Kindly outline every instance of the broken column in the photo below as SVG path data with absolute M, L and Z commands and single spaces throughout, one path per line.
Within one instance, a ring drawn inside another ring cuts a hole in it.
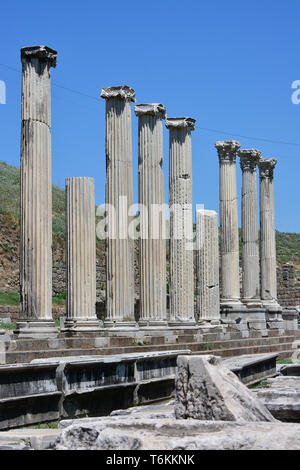
M 260 189 L 260 228 L 261 250 L 261 298 L 266 311 L 266 316 L 269 327 L 282 328 L 282 319 L 282 310 L 277 300 L 276 255 L 275 227 L 274 204 L 274 188 L 273 184 L 274 170 L 277 160 L 273 158 L 269 159 L 262 159 L 259 163 Z
M 21 194 L 20 225 L 21 230 L 20 241 L 20 283 L 21 305 L 20 321 L 17 326 L 19 335 L 29 336 L 37 334 L 41 336 L 49 336 L 57 334 L 52 316 L 52 194 L 51 171 L 51 105 L 50 68 L 56 66 L 57 52 L 45 45 L 21 48 L 22 74 L 22 119 L 21 142 Z
M 96 330 L 100 327 L 96 315 L 96 243 L 95 220 L 95 205 L 94 182 L 93 178 L 83 177 L 66 178 L 66 233 L 67 241 L 66 245 L 67 259 L 67 318 L 65 324 L 65 328 L 70 332 L 86 332 Z
M 218 242 L 219 238 L 218 233 L 218 216 L 215 211 L 205 210 L 196 210 L 196 232 L 197 254 L 197 312 L 199 320 L 215 321 L 220 319 L 219 276 L 219 249 Z
M 170 229 L 170 308 L 169 325 L 191 325 L 195 324 L 194 312 L 194 283 L 193 260 L 193 249 L 192 245 L 193 235 L 192 202 L 192 160 L 191 133 L 195 128 L 195 120 L 188 117 L 181 118 L 167 118 L 166 122 L 166 126 L 169 130 L 169 159 L 170 163 L 169 178 Z
M 162 121 L 166 116 L 166 109 L 162 104 L 135 104 L 135 113 L 139 119 L 139 198 L 140 232 L 140 313 L 139 322 L 140 326 L 151 325 L 166 325 L 166 256 L 165 223 L 165 201 L 164 178 L 162 167 L 163 159 L 163 134 Z
M 133 242 L 128 235 L 128 227 L 131 221 L 129 210 L 133 203 L 132 160 L 131 113 L 131 102 L 135 102 L 135 94 L 133 89 L 127 86 L 102 88 L 101 95 L 106 101 L 106 215 L 107 220 L 106 257 L 107 287 L 106 292 L 106 326 L 132 325 L 134 320 L 134 283 Z
M 239 261 L 239 242 L 238 219 L 237 189 L 236 178 L 236 158 L 237 152 L 240 147 L 239 142 L 233 140 L 231 141 L 217 141 L 215 144 L 218 154 L 220 167 L 220 225 L 221 247 L 221 312 L 224 320 L 233 321 L 240 319 L 240 315 L 244 308 L 240 300 Z

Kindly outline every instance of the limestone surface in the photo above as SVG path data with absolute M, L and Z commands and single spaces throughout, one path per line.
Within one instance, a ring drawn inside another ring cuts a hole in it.
M 218 154 L 220 167 L 220 223 L 221 245 L 221 303 L 238 303 L 240 298 L 239 273 L 239 245 L 238 222 L 237 188 L 236 175 L 236 155 L 240 146 L 239 142 L 233 140 L 231 141 L 217 141 L 215 144 Z
M 288 376 L 277 376 L 279 377 L 267 379 L 264 383 L 264 388 L 258 389 L 255 391 L 257 396 L 273 415 L 278 419 L 291 422 L 300 422 L 300 377 Z
M 131 120 L 131 102 L 135 100 L 135 94 L 133 89 L 127 86 L 122 86 L 102 88 L 101 97 L 106 100 L 106 201 L 107 223 L 106 256 L 106 277 L 107 281 L 106 298 L 106 317 L 107 325 L 121 322 L 134 320 L 134 289 L 133 240 L 128 237 L 128 228 L 132 219 L 130 212 L 133 202 L 132 149 Z
M 21 319 L 32 322 L 43 321 L 45 326 L 53 327 L 52 320 L 52 195 L 51 172 L 51 105 L 50 68 L 55 67 L 57 52 L 45 46 L 21 48 L 22 77 L 21 171 L 20 244 L 20 280 L 21 302 Z
M 166 126 L 169 130 L 169 193 L 170 215 L 170 323 L 194 323 L 194 284 L 193 261 L 193 249 L 189 246 L 193 239 L 192 198 L 192 158 L 191 133 L 195 128 L 195 120 L 191 118 L 188 117 L 184 118 L 167 118 L 166 122 Z
M 243 301 L 250 304 L 260 299 L 260 283 L 259 260 L 259 240 L 258 217 L 256 170 L 257 164 L 261 159 L 261 152 L 255 149 L 243 149 L 238 152 L 240 159 L 240 164 L 242 171 L 242 258 L 243 280 L 242 285 L 243 297 Z
M 95 226 L 95 210 L 94 179 L 85 177 L 66 178 L 66 200 L 67 254 L 67 322 L 70 326 L 80 322 L 87 325 L 91 322 L 97 322 L 95 309 L 96 301 L 96 249 Z
M 300 425 L 292 423 L 268 422 L 242 422 L 185 420 L 165 419 L 134 419 L 130 417 L 121 420 L 111 417 L 100 418 L 92 424 L 80 424 L 81 420 L 77 420 L 78 423 L 63 429 L 56 445 L 56 450 L 179 450 L 300 450 Z
M 259 421 L 268 421 L 272 422 L 276 421 L 267 409 L 247 387 L 228 369 L 223 365 L 221 359 L 215 356 L 209 355 L 201 356 L 178 356 L 177 363 L 178 368 L 175 385 L 176 389 L 175 396 L 175 415 L 177 419 L 184 419 L 191 418 L 201 420 L 232 421 L 240 421 L 244 422 Z
M 260 226 L 261 248 L 261 298 L 266 306 L 268 305 L 277 304 L 277 291 L 276 268 L 276 252 L 275 229 L 274 200 L 274 171 L 277 161 L 276 159 L 262 159 L 259 163 L 260 187 Z
M 197 311 L 199 319 L 216 320 L 220 319 L 220 302 L 219 279 L 219 272 L 218 221 L 218 216 L 215 211 L 201 210 L 197 210 L 196 215 L 196 232 L 197 254 Z
M 162 168 L 163 160 L 163 129 L 162 122 L 166 114 L 166 109 L 162 104 L 154 103 L 135 105 L 135 113 L 139 119 L 138 129 L 139 137 L 139 166 L 138 170 L 139 188 L 140 239 L 140 252 L 139 256 L 140 272 L 140 315 L 139 320 L 140 324 L 156 324 L 166 322 L 166 251 L 165 228 L 165 199 L 164 176 Z

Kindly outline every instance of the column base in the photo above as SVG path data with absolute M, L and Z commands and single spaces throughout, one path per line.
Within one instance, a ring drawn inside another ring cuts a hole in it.
M 66 319 L 64 323 L 64 326 L 61 330 L 62 333 L 66 333 L 67 335 L 86 334 L 92 334 L 97 333 L 101 329 L 100 325 L 99 320 L 92 318 L 94 319 Z
M 248 299 L 244 298 L 246 299 L 242 299 L 242 303 L 249 309 L 258 308 L 263 308 L 263 305 L 261 300 L 259 299 Z
M 168 324 L 166 320 L 139 320 L 138 323 L 139 327 L 159 327 L 161 326 L 166 327 Z
M 136 328 L 137 326 L 137 322 L 133 320 L 130 320 L 124 321 L 121 319 L 117 319 L 119 320 L 105 320 L 104 323 L 104 327 L 107 328 L 123 327 Z
M 55 322 L 50 320 L 49 321 L 31 320 L 25 320 L 17 322 L 17 328 L 13 333 L 20 338 L 43 338 L 56 337 L 59 333 L 57 328 L 55 326 Z
M 299 314 L 296 308 L 292 307 L 284 307 L 282 313 L 282 317 L 284 322 L 284 326 L 285 330 L 292 331 L 298 330 L 298 322 Z
M 171 327 L 187 327 L 196 326 L 196 321 L 193 319 L 181 319 L 183 320 L 178 319 L 176 320 L 174 320 L 168 321 L 168 326 Z

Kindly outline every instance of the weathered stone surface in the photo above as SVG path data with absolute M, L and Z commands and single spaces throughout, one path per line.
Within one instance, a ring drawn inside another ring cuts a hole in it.
M 66 178 L 66 201 L 67 271 L 67 318 L 65 324 L 65 328 L 81 329 L 96 328 L 100 326 L 96 316 L 96 247 L 95 224 L 95 208 L 94 179 L 85 177 Z
M 100 419 L 93 425 L 77 423 L 62 430 L 60 438 L 56 446 L 56 450 L 165 450 L 293 450 L 300 450 L 300 425 L 295 424 L 274 422 L 275 423 L 259 422 L 252 423 L 238 422 L 218 422 L 191 420 L 157 419 L 119 419 L 109 417 Z
M 274 205 L 274 186 L 273 181 L 274 173 L 274 169 L 277 163 L 276 159 L 272 158 L 270 159 L 263 159 L 259 162 L 260 188 L 260 227 L 261 249 L 261 298 L 265 307 L 272 310 L 281 310 L 277 300 L 276 260 L 275 222 Z
M 196 215 L 197 270 L 197 313 L 200 320 L 216 320 L 220 319 L 220 302 L 219 279 L 219 250 L 218 241 L 219 237 L 218 228 L 218 216 L 215 211 L 203 210 L 197 210 Z
M 162 168 L 163 160 L 163 132 L 162 121 L 167 113 L 165 107 L 160 103 L 135 105 L 135 113 L 139 119 L 138 129 L 139 135 L 139 166 L 138 170 L 139 188 L 140 251 L 139 255 L 140 265 L 140 304 L 139 321 L 140 325 L 151 324 L 166 324 L 167 317 L 166 310 L 166 263 L 165 210 L 165 199 L 164 176 Z
M 134 278 L 133 241 L 128 236 L 128 230 L 133 214 L 128 214 L 133 202 L 131 117 L 131 102 L 135 100 L 134 90 L 127 86 L 102 88 L 101 97 L 106 100 L 106 198 L 107 223 L 106 256 L 107 287 L 106 292 L 106 318 L 107 326 L 121 322 L 134 320 Z
M 50 68 L 56 65 L 56 51 L 44 46 L 35 46 L 21 49 L 22 71 L 22 124 L 21 147 L 21 209 L 20 226 L 21 230 L 20 243 L 20 270 L 21 312 L 20 318 L 26 322 L 30 322 L 34 324 L 19 323 L 19 329 L 24 328 L 25 334 L 30 335 L 33 331 L 36 323 L 38 333 L 48 332 L 54 335 L 56 331 L 52 322 L 52 197 L 51 170 L 51 109 Z
M 204 420 L 241 421 L 249 422 L 252 421 L 275 421 L 271 414 L 255 396 L 230 370 L 223 366 L 220 358 L 208 355 L 209 356 L 179 356 L 177 360 L 178 369 L 176 377 L 175 412 L 176 419 L 185 418 L 190 418 Z
M 257 396 L 272 414 L 276 418 L 282 421 L 293 422 L 300 422 L 300 377 L 281 376 L 267 379 L 264 383 L 264 387 L 255 391 Z
M 261 152 L 255 149 L 243 149 L 238 152 L 240 159 L 240 164 L 242 171 L 242 272 L 242 282 L 243 302 L 250 306 L 254 303 L 257 304 L 260 299 L 260 281 L 259 258 L 259 240 L 258 217 L 257 191 L 256 174 L 257 163 L 261 160 Z
M 215 144 L 218 154 L 220 167 L 220 224 L 221 246 L 221 303 L 228 304 L 239 307 L 240 301 L 239 266 L 239 245 L 238 222 L 237 188 L 236 179 L 236 155 L 240 145 L 238 141 L 217 141 Z
M 42 429 L 28 428 L 20 429 L 0 432 L 0 450 L 4 445 L 11 446 L 7 450 L 44 450 L 54 448 L 57 439 L 60 435 L 61 431 L 57 429 Z
M 169 130 L 169 159 L 170 163 L 169 180 L 170 227 L 170 324 L 192 324 L 195 322 L 194 313 L 194 280 L 193 257 L 193 248 L 188 246 L 192 243 L 193 237 L 192 194 L 192 159 L 191 132 L 195 127 L 195 120 L 191 118 L 167 118 L 166 122 L 166 126 Z

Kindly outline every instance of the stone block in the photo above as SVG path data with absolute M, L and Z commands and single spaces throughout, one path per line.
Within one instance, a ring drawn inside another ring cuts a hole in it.
M 176 377 L 175 398 L 175 415 L 177 419 L 190 418 L 204 420 L 233 421 L 242 421 L 246 422 L 257 421 L 274 421 L 273 417 L 267 409 L 246 386 L 242 384 L 235 374 L 222 365 L 221 359 L 215 356 L 209 355 L 204 356 L 178 356 L 177 363 L 178 368 Z

